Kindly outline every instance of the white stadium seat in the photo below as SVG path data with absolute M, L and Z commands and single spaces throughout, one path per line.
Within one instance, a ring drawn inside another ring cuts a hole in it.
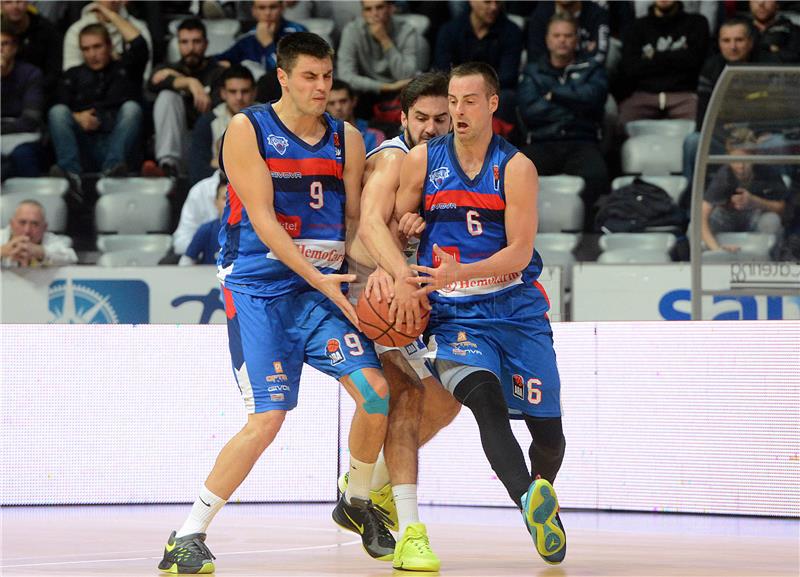
M 651 264 L 668 263 L 672 261 L 666 252 L 655 250 L 623 249 L 605 251 L 600 255 L 597 262 L 605 264 Z
M 10 178 L 2 184 L 2 194 L 24 193 L 34 195 L 50 195 L 61 196 L 66 193 L 69 188 L 69 180 L 59 177 L 18 177 Z
M 687 135 L 695 130 L 695 121 L 682 119 L 668 119 L 658 120 L 645 119 L 627 122 L 625 126 L 625 130 L 629 137 L 634 137 L 644 135 L 653 135 L 674 137 L 677 136 L 683 138 Z
M 98 195 L 116 194 L 122 192 L 128 193 L 166 195 L 170 193 L 174 185 L 173 181 L 169 178 L 163 177 L 124 177 L 120 178 L 101 178 L 97 183 L 97 191 Z
M 583 178 L 579 176 L 562 174 L 550 176 L 539 176 L 539 188 L 540 192 L 544 190 L 556 193 L 575 195 L 580 195 L 583 191 L 585 187 L 585 182 Z
M 602 235 L 599 240 L 600 248 L 604 251 L 625 250 L 630 249 L 644 251 L 657 251 L 667 253 L 672 249 L 675 244 L 676 240 L 674 235 L 669 233 L 647 232 L 639 232 L 637 233 L 615 233 Z
M 577 246 L 581 238 L 580 234 L 568 233 L 562 233 L 540 233 L 536 235 L 535 242 L 535 248 L 539 250 L 572 252 Z
M 628 174 L 665 175 L 672 173 L 678 173 L 682 171 L 683 136 L 675 136 L 651 134 L 645 134 L 631 137 L 624 142 L 621 152 L 622 171 Z
M 740 247 L 739 252 L 730 252 L 722 250 L 716 251 L 704 251 L 702 261 L 710 263 L 766 261 L 771 261 L 770 252 L 777 242 L 777 235 L 773 234 L 752 232 L 741 232 L 739 233 L 716 233 L 716 240 L 721 245 L 731 245 Z
M 130 250 L 157 252 L 163 255 L 167 253 L 172 245 L 172 236 L 168 234 L 122 234 L 118 235 L 100 235 L 97 240 L 97 247 L 102 253 Z
M 122 234 L 144 234 L 152 232 L 166 232 L 170 217 L 170 207 L 168 199 L 162 195 L 119 192 L 112 194 L 107 194 L 99 198 L 95 207 L 95 220 L 98 233 L 115 232 Z
M 538 202 L 539 225 L 538 233 L 551 233 L 577 231 L 583 229 L 584 207 L 582 199 L 577 195 L 559 193 L 543 189 L 539 191 Z
M 103 267 L 124 267 L 147 266 L 157 266 L 163 255 L 157 252 L 151 251 L 141 251 L 133 249 L 104 253 L 98 258 L 97 265 Z

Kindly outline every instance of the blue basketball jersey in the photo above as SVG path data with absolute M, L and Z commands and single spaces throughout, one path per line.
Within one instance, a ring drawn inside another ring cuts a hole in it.
M 454 137 L 452 133 L 427 141 L 427 175 L 423 191 L 423 215 L 427 225 L 421 237 L 418 252 L 418 263 L 424 266 L 436 267 L 439 263 L 433 254 L 433 245 L 437 244 L 444 251 L 455 256 L 459 262 L 469 263 L 485 259 L 506 247 L 504 174 L 507 163 L 519 151 L 502 137 L 494 135 L 489 145 L 482 169 L 473 179 L 468 178 L 459 165 L 454 147 Z M 506 293 L 521 285 L 530 286 L 535 284 L 541 272 L 542 260 L 534 249 L 529 265 L 523 270 L 502 275 L 457 282 L 429 295 L 433 302 L 465 303 L 477 302 Z M 545 311 L 547 307 L 546 298 L 538 290 L 530 294 L 539 294 Z
M 300 139 L 283 124 L 270 103 L 251 107 L 242 111 L 250 120 L 255 130 L 260 153 L 269 170 L 274 190 L 274 210 L 279 221 L 306 259 L 325 274 L 340 272 L 345 255 L 345 211 L 346 197 L 343 179 L 344 161 L 344 123 L 324 114 L 325 134 L 318 143 L 311 145 Z M 221 219 L 223 224 L 219 237 L 221 249 L 217 262 L 219 279 L 227 289 L 259 296 L 276 296 L 309 287 L 306 281 L 281 262 L 258 237 L 233 186 L 229 183 L 226 206 Z

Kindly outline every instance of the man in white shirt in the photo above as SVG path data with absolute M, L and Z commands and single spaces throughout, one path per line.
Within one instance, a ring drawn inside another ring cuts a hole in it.
M 183 255 L 197 230 L 201 225 L 219 216 L 215 203 L 218 187 L 227 187 L 227 179 L 221 171 L 217 170 L 209 177 L 199 181 L 191 188 L 182 208 L 178 226 L 173 235 L 173 249 L 176 255 Z
M 17 206 L 14 216 L 10 219 L 9 226 L 0 230 L 0 260 L 3 268 L 47 266 L 63 266 L 76 263 L 78 259 L 68 238 L 47 232 L 47 224 L 43 206 L 35 200 L 24 200 Z

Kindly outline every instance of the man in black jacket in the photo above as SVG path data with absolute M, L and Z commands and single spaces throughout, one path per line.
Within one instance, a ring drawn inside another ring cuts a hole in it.
M 792 23 L 789 19 L 778 13 L 778 2 L 771 0 L 751 0 L 749 4 L 752 23 L 756 31 L 755 48 L 755 61 L 767 63 L 795 63 L 800 62 L 800 28 Z
M 148 61 L 149 49 L 139 30 L 112 11 L 99 4 L 97 6 L 120 31 L 128 47 L 119 60 L 112 60 L 112 43 L 107 29 L 102 24 L 90 24 L 80 31 L 79 41 L 84 63 L 66 71 L 60 81 L 56 105 L 48 112 L 49 125 L 57 160 L 51 174 L 68 176 L 75 187 L 84 166 L 82 158 L 108 176 L 121 176 L 127 174 L 126 162 L 138 141 L 142 119 L 141 96 L 141 79 Z
M 570 14 L 555 13 L 550 19 L 547 29 L 546 42 L 548 54 L 526 66 L 518 93 L 519 110 L 527 128 L 528 145 L 522 150 L 535 164 L 540 175 L 570 174 L 583 177 L 586 185 L 582 196 L 587 209 L 587 225 L 592 222 L 589 212 L 597 197 L 607 192 L 608 184 L 607 170 L 600 146 L 601 128 L 608 88 L 608 80 L 604 66 L 594 56 L 577 59 L 578 43 L 578 24 Z
M 681 2 L 670 0 L 657 0 L 650 8 L 649 14 L 645 17 L 637 19 L 635 24 L 625 35 L 623 41 L 623 54 L 620 68 L 623 84 L 621 92 L 622 99 L 619 109 L 619 122 L 622 128 L 627 122 L 639 119 L 694 119 L 696 114 L 696 95 L 698 76 L 708 50 L 709 42 L 709 32 L 707 20 L 702 15 L 685 13 Z
M 43 74 L 43 87 L 45 95 L 49 98 L 55 91 L 61 71 L 62 51 L 63 45 L 62 36 L 51 22 L 33 10 L 28 1 L 17 0 L 13 1 L 3 1 L 0 7 L 3 19 L 14 28 L 19 39 L 17 56 L 17 60 L 27 62 L 39 68 Z

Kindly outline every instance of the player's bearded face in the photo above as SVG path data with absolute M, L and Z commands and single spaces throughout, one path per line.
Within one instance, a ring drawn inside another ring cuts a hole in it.
M 412 147 L 436 137 L 445 134 L 450 131 L 451 125 L 446 97 L 434 96 L 422 96 L 409 109 L 408 115 L 402 114 L 401 118 L 404 128 L 404 133 L 408 144 Z
M 314 115 L 320 115 L 325 112 L 332 84 L 332 62 L 330 58 L 319 59 L 301 54 L 297 59 L 291 71 L 283 78 L 279 78 L 280 82 L 286 89 L 293 102 L 303 114 Z

